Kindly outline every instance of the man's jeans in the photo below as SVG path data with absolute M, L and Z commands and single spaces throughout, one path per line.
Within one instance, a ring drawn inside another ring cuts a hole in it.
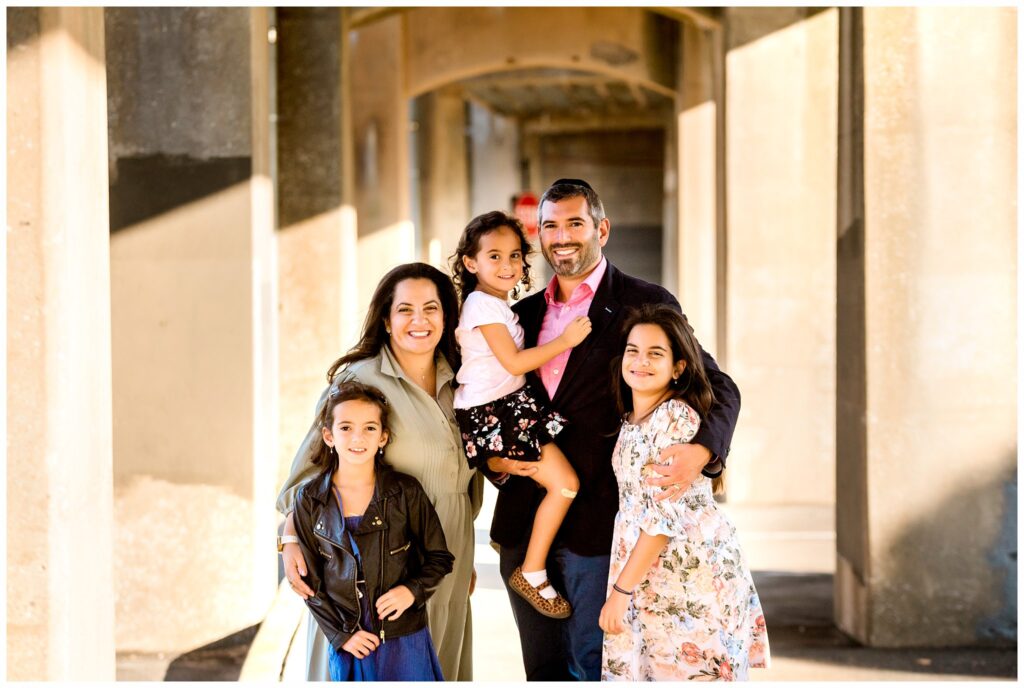
M 598 556 L 579 556 L 563 548 L 552 549 L 547 562 L 548 579 L 556 589 L 564 595 L 573 607 L 573 614 L 566 620 L 557 620 L 543 616 L 508 586 L 508 580 L 515 567 L 522 564 L 527 549 L 525 541 L 520 548 L 500 548 L 500 571 L 508 593 L 520 637 L 524 664 L 527 680 L 600 680 L 603 634 L 598 624 L 601 609 L 606 599 L 610 554 Z

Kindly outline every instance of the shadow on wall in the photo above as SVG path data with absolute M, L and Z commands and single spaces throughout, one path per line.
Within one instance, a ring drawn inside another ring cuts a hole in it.
M 168 681 L 237 681 L 250 646 L 259 628 L 257 624 L 179 656 L 170 662 L 163 680 Z
M 1003 470 L 995 471 L 983 481 L 955 492 L 910 524 L 891 545 L 883 560 L 893 589 L 880 591 L 892 602 L 891 608 L 883 610 L 888 637 L 878 636 L 879 645 L 907 645 L 901 638 L 918 637 L 921 646 L 942 644 L 942 639 L 961 638 L 961 645 L 1005 647 L 1017 645 L 1017 500 L 1016 451 L 1015 447 L 1001 462 Z
M 886 649 L 865 647 L 843 634 L 833 624 L 833 576 L 829 574 L 810 574 L 775 571 L 753 571 L 753 577 L 765 614 L 772 656 L 779 661 L 783 671 L 801 665 L 807 673 L 802 678 L 811 678 L 814 674 L 813 665 L 821 665 L 821 678 L 831 680 L 878 680 L 895 678 L 890 672 L 897 672 L 912 680 L 931 680 L 940 676 L 967 675 L 985 679 L 1013 678 L 1017 676 L 1016 650 L 1003 648 L 968 648 Z M 773 681 L 771 670 L 757 676 Z

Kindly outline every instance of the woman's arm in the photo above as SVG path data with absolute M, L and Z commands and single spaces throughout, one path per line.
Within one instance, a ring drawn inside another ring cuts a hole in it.
M 480 331 L 492 352 L 504 368 L 512 375 L 521 375 L 537 369 L 561 353 L 579 344 L 589 333 L 592 327 L 589 319 L 585 316 L 579 316 L 569 323 L 561 335 L 546 344 L 520 351 L 504 323 L 495 323 L 478 326 Z
M 666 535 L 651 535 L 642 531 L 623 569 L 613 584 L 627 593 L 625 593 L 613 588 L 599 616 L 599 625 L 606 633 L 613 634 L 621 633 L 625 630 L 624 617 L 633 591 L 640 583 L 666 546 L 669 539 Z

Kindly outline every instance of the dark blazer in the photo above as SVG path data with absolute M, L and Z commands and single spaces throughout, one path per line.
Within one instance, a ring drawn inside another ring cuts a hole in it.
M 621 421 L 616 409 L 612 386 L 617 379 L 611 371 L 611 361 L 621 354 L 624 347 L 622 328 L 629 308 L 649 303 L 665 303 L 682 312 L 677 300 L 664 288 L 624 274 L 609 262 L 588 313 L 593 325 L 592 332 L 571 354 L 551 405 L 569 421 L 555 441 L 578 473 L 581 488 L 561 527 L 556 542 L 578 555 L 591 556 L 610 553 L 614 519 L 618 506 L 617 484 L 611 465 L 611 458 Z M 529 536 L 535 511 L 543 492 L 530 478 L 512 476 L 500 486 L 491 529 L 491 538 L 500 545 L 513 548 L 524 543 Z M 721 371 L 712 357 L 702 350 L 704 364 L 716 397 L 716 402 L 693 441 L 706 447 L 724 463 L 739 412 L 740 394 L 733 381 Z M 547 305 L 542 292 L 528 297 L 514 307 L 525 333 L 525 347 L 535 347 Z M 544 397 L 544 388 L 535 372 L 530 374 L 538 393 Z

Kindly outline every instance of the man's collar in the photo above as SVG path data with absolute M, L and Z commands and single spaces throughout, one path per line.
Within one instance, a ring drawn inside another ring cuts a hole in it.
M 590 296 L 596 294 L 608 265 L 607 258 L 602 255 L 601 260 L 598 265 L 582 283 L 576 287 L 566 303 L 572 302 L 577 295 L 586 296 Z M 555 298 L 558 287 L 558 276 L 554 275 L 547 286 L 544 293 L 545 302 L 549 305 L 560 303 Z M 579 290 L 586 285 L 590 292 L 580 292 Z

